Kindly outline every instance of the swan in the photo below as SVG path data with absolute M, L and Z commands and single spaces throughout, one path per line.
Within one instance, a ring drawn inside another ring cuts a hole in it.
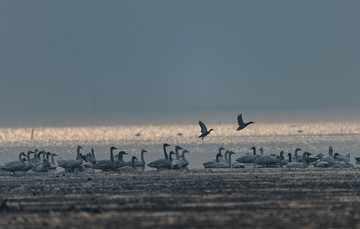
M 227 168 L 231 168 L 232 163 L 231 162 L 231 155 L 236 153 L 232 152 L 231 150 L 229 153 L 229 161 L 228 163 L 221 161 L 206 165 L 208 166 L 206 167 L 205 166 L 204 164 L 205 169 L 206 168 Z
M 182 167 L 187 167 L 189 165 L 189 161 L 187 159 L 186 161 L 185 154 L 185 153 L 189 153 L 189 151 L 185 150 L 184 149 L 180 158 L 181 164 L 182 162 Z
M 210 132 L 214 129 L 207 130 L 207 128 L 203 122 L 201 121 L 199 121 L 199 124 L 201 128 L 201 132 L 202 134 L 198 137 L 201 138 L 202 138 L 202 141 L 209 133 L 210 135 Z
M 136 169 L 136 161 L 138 160 L 136 156 L 133 156 L 132 159 L 132 166 L 126 165 L 116 169 L 118 170 L 116 171 L 125 172 L 134 172 L 138 171 Z
M 279 156 L 278 156 L 265 155 L 261 156 L 255 159 L 254 162 L 255 163 L 259 165 L 264 165 L 268 167 L 274 165 L 281 163 L 281 157 Z
M 251 148 L 253 151 L 253 155 L 249 154 L 241 156 L 240 158 L 236 159 L 237 162 L 242 163 L 253 163 L 257 158 L 261 157 L 260 155 L 256 155 L 256 150 L 255 146 Z
M 115 165 L 113 151 L 118 148 L 111 146 L 110 151 L 110 160 L 103 160 L 97 161 L 97 163 L 92 167 L 95 169 L 101 169 L 102 171 L 106 171 L 113 170 L 115 167 Z
M 166 169 L 170 169 L 171 167 L 171 163 L 169 159 L 168 155 L 166 151 L 166 147 L 171 145 L 167 144 L 166 142 L 163 146 L 164 153 L 165 159 L 159 159 L 148 164 L 149 167 L 156 168 L 157 170 Z
M 211 163 L 212 164 L 219 162 L 220 162 L 220 157 L 221 159 L 222 155 L 220 151 L 219 153 L 217 153 L 215 161 L 212 160 L 207 162 L 203 163 L 204 168 L 211 168 L 209 167 Z
M 323 158 L 322 157 L 322 161 L 326 161 L 329 165 L 331 168 L 335 163 L 335 161 L 333 157 L 333 150 L 331 146 L 329 148 L 328 154 L 330 155 Z
M 345 156 L 341 155 L 337 153 L 334 154 L 334 159 L 338 161 L 342 161 L 347 164 L 351 164 L 349 162 L 349 159 Z
M 300 155 L 298 155 L 298 151 L 301 151 L 303 149 L 297 148 L 296 147 L 294 155 L 295 159 L 295 162 L 302 162 L 303 157 Z
M 141 161 L 137 160 L 135 160 L 135 167 L 138 168 L 140 167 L 143 172 L 145 166 L 144 153 L 147 153 L 148 151 L 147 152 L 144 148 L 141 152 Z M 132 164 L 132 160 L 125 163 L 128 165 L 131 166 Z
M 291 162 L 291 155 L 290 153 L 288 154 L 289 158 L 289 162 L 286 167 L 289 168 L 307 168 L 308 166 L 306 162 L 306 158 L 311 154 L 308 152 L 304 152 L 302 158 L 303 156 L 302 162 Z
M 55 170 L 57 167 L 54 160 L 54 157 L 58 155 L 56 153 L 52 153 L 48 152 L 47 151 L 46 158 L 50 163 L 50 154 L 51 156 L 51 163 L 49 169 L 51 170 Z
M 74 159 L 64 159 L 60 158 L 57 160 L 58 166 L 59 166 L 65 169 L 65 171 L 74 171 L 74 169 L 79 168 L 82 164 L 82 160 Z M 80 158 L 80 149 L 83 148 L 79 145 L 78 144 L 77 151 L 77 158 Z
M 243 163 L 235 161 L 232 165 L 232 168 L 245 168 L 245 165 Z
M 48 159 L 44 158 L 42 162 L 43 163 L 37 164 L 36 168 L 35 166 L 35 171 L 38 172 L 48 172 L 48 169 L 49 171 L 51 165 Z
M 129 155 L 124 151 L 120 151 L 118 154 L 118 160 L 114 161 L 114 169 L 116 169 L 127 165 L 127 164 L 123 159 L 123 155 Z M 131 162 L 131 164 L 130 167 L 132 164 Z
M 177 159 L 173 159 L 172 156 L 173 154 L 177 154 L 176 153 L 172 151 L 169 153 L 169 157 L 171 164 L 171 169 L 181 169 L 182 167 L 181 161 Z
M 251 121 L 246 123 L 244 123 L 242 116 L 242 114 L 239 114 L 237 117 L 238 125 L 239 125 L 237 129 L 236 130 L 238 131 L 243 129 L 249 125 L 255 122 Z
M 12 161 L 5 164 L 1 169 L 9 172 L 13 172 L 15 174 L 16 171 L 21 171 L 25 165 L 25 163 L 22 158 L 22 156 L 26 156 L 24 152 L 21 152 L 18 157 L 20 159 L 16 161 Z

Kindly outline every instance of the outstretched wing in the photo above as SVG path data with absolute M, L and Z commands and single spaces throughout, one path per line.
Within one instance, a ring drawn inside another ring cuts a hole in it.
M 207 128 L 203 122 L 201 121 L 199 121 L 199 124 L 201 128 L 201 132 L 204 133 L 208 132 L 207 131 Z
M 242 114 L 239 114 L 237 118 L 239 126 L 243 125 L 244 123 L 242 118 Z

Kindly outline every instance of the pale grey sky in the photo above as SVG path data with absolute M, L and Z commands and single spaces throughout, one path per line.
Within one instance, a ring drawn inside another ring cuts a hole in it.
M 360 79 L 360 25 L 360 1 L 303 0 L 299 1 L 213 1 L 209 0 L 153 1 L 96 1 L 86 0 L 38 1 L 0 0 L 0 64 L 0 115 L 50 113 L 91 113 L 95 99 L 97 113 L 118 112 L 142 112 L 188 110 L 214 110 L 231 109 L 235 110 L 258 109 L 286 109 L 348 107 L 360 107 L 359 91 Z

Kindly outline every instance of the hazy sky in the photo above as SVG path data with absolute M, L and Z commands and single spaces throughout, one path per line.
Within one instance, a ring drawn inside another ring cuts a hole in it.
M 360 13 L 360 1 L 303 0 L 297 1 L 286 0 L 282 1 L 231 1 L 191 0 L 97 1 L 84 0 L 38 1 L 2 0 L 0 4 L 0 78 L 0 115 L 50 113 L 91 113 L 95 103 L 97 112 L 134 112 L 190 110 L 210 110 L 233 109 L 237 110 L 279 108 L 304 108 L 360 107 Z

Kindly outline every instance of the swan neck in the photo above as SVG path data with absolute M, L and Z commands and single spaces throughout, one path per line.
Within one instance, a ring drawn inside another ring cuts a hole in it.
M 144 155 L 144 151 L 142 151 L 141 154 L 141 161 L 144 165 L 145 164 Z
M 168 160 L 169 160 L 169 157 L 166 151 L 166 145 L 163 146 L 163 147 L 165 159 Z

